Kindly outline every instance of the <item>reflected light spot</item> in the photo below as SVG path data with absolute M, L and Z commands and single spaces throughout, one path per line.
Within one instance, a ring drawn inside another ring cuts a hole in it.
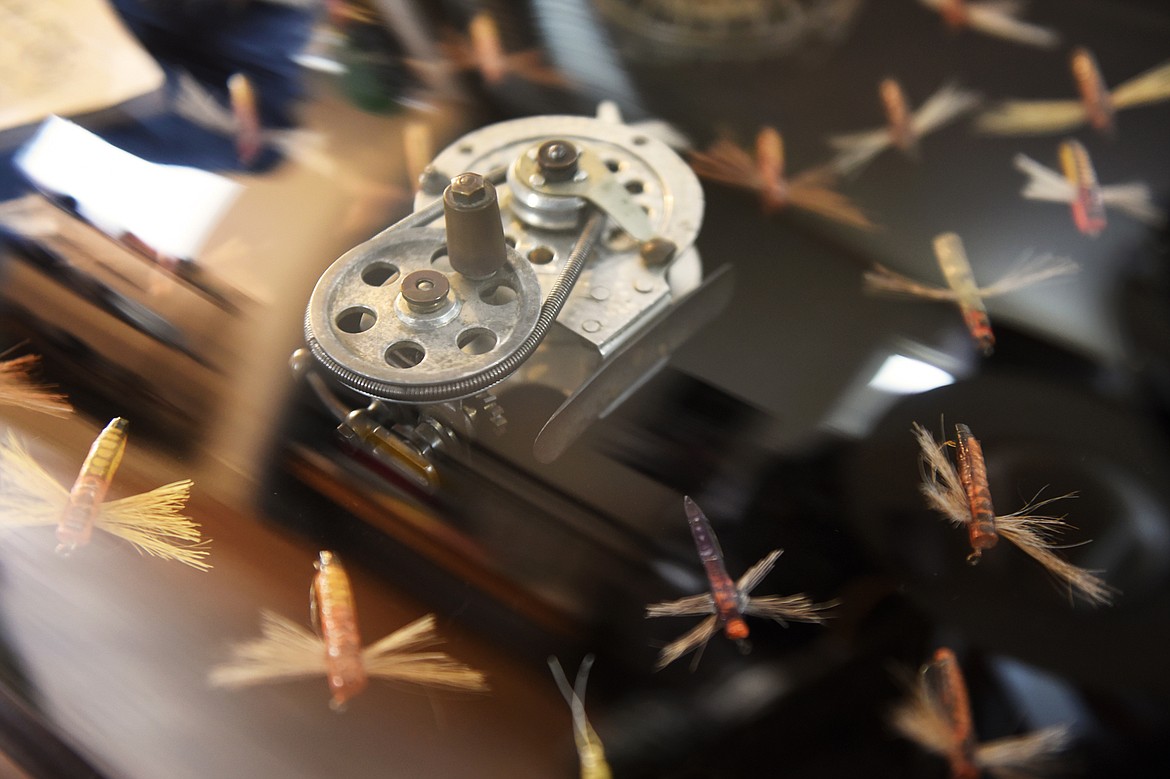
M 909 394 L 922 392 L 953 383 L 955 379 L 951 374 L 931 364 L 912 358 L 897 354 L 893 354 L 888 357 L 867 385 L 875 390 L 898 394 Z

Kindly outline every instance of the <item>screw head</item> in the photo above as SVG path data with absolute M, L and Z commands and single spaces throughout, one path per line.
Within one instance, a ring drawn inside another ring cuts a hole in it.
M 486 197 L 488 182 L 481 174 L 466 172 L 458 175 L 451 179 L 450 188 L 452 199 L 457 205 L 466 206 L 478 205 Z
M 446 301 L 450 290 L 450 284 L 448 280 L 442 273 L 432 270 L 418 270 L 407 275 L 402 281 L 401 294 L 413 311 L 417 313 L 428 313 L 437 309 Z
M 537 151 L 537 163 L 548 179 L 556 181 L 570 179 L 577 169 L 579 152 L 575 145 L 566 140 L 558 139 L 553 139 L 542 144 Z
M 664 265 L 673 259 L 678 247 L 670 240 L 658 236 L 642 243 L 640 247 L 640 254 L 644 262 L 650 267 Z

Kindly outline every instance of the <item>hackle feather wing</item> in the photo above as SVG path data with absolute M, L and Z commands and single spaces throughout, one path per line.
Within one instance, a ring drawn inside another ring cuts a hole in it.
M 1060 42 L 1060 35 L 1054 30 L 1019 20 L 1016 16 L 1020 10 L 1018 4 L 988 1 L 980 3 L 967 3 L 967 22 L 971 28 L 1005 40 L 1046 49 L 1055 48 Z
M 750 154 L 727 138 L 720 138 L 705 151 L 692 151 L 689 156 L 691 166 L 698 176 L 730 186 L 746 189 L 759 192 L 765 185 L 760 177 L 754 160 Z
M 9 431 L 7 438 L 0 442 L 0 526 L 11 527 L 57 524 L 69 499 L 69 491 L 40 466 L 13 432 Z
M 489 689 L 482 672 L 471 668 L 442 652 L 425 652 L 415 651 L 443 643 L 436 631 L 434 615 L 426 615 L 381 639 L 362 650 L 363 665 L 369 676 L 394 681 L 460 690 L 483 691 Z
M 955 84 L 951 83 L 943 86 L 927 99 L 918 110 L 913 113 L 911 124 L 917 137 L 921 137 L 942 127 L 976 107 L 981 99 L 978 94 L 964 89 Z
M 158 558 L 180 562 L 200 570 L 208 570 L 211 566 L 205 559 L 209 553 L 206 541 L 202 540 L 198 524 L 183 514 L 193 482 L 182 479 L 147 492 L 103 503 L 94 526 L 127 541 L 144 553 Z
M 1064 176 L 1021 153 L 1013 157 L 1013 165 L 1029 177 L 1021 194 L 1024 198 L 1054 202 L 1071 203 L 1076 197 L 1076 189 Z
M 959 476 L 946 451 L 946 442 L 937 442 L 929 431 L 915 421 L 912 425 L 912 431 L 919 444 L 920 452 L 920 470 L 922 477 L 920 489 L 930 507 L 944 516 L 956 527 L 965 527 L 971 520 L 966 493 L 960 481 Z
M 997 533 L 1039 563 L 1060 582 L 1069 588 L 1070 597 L 1075 593 L 1093 605 L 1109 605 L 1117 590 L 1104 582 L 1096 573 L 1079 567 L 1059 556 L 1053 551 L 1061 547 L 1057 542 L 1060 534 L 1071 527 L 1062 517 L 1037 515 L 1032 512 L 1050 502 L 1073 496 L 1068 494 L 1038 502 L 1031 503 L 1015 513 L 996 518 Z
M 946 708 L 931 691 L 920 675 L 919 679 L 911 685 L 909 695 L 890 712 L 890 724 L 899 734 L 916 743 L 928 752 L 945 757 L 950 754 L 954 746 L 954 734 L 952 724 Z
M 978 290 L 979 296 L 985 298 L 1007 294 L 1032 285 L 1055 278 L 1075 274 L 1080 270 L 1078 264 L 1068 258 L 1045 254 L 1024 258 L 1014 269 L 994 283 Z
M 1102 198 L 1107 207 L 1119 210 L 1152 227 L 1159 227 L 1165 224 L 1167 216 L 1166 211 L 1154 205 L 1149 185 L 1136 182 L 1106 186 L 1101 189 Z
M 646 617 L 679 616 L 698 616 L 715 613 L 714 601 L 712 595 L 708 592 L 679 599 L 672 601 L 649 604 L 646 608 Z
M 845 196 L 828 186 L 835 176 L 827 167 L 800 174 L 791 181 L 787 195 L 788 202 L 794 207 L 809 211 L 823 217 L 862 229 L 872 230 L 876 227 L 862 211 Z
M 36 355 L 24 355 L 13 359 L 0 361 L 0 405 L 15 406 L 59 417 L 69 416 L 73 410 L 64 395 L 55 391 L 52 387 L 38 383 L 32 377 L 41 359 Z
M 718 631 L 718 621 L 716 615 L 710 615 L 691 630 L 662 649 L 654 666 L 654 670 L 661 670 L 679 658 L 705 645 Z
M 1118 109 L 1170 99 L 1170 62 L 1166 62 L 1151 69 L 1121 84 L 1111 92 L 1112 103 Z
M 218 687 L 235 688 L 276 681 L 321 676 L 327 673 L 325 645 L 321 638 L 290 620 L 270 611 L 261 611 L 261 637 L 234 645 L 231 651 L 231 659 L 213 668 L 208 675 L 209 684 Z
M 1007 101 L 982 114 L 976 122 L 976 129 L 982 133 L 1004 135 L 1042 135 L 1071 130 L 1083 124 L 1087 119 L 1084 107 L 1079 101 Z
M 868 131 L 861 131 L 853 133 L 835 135 L 828 138 L 828 144 L 839 153 L 830 164 L 832 168 L 842 175 L 850 176 L 855 174 L 892 143 L 892 139 L 889 130 L 883 127 Z
M 1060 765 L 1055 755 L 1066 747 L 1070 739 L 1069 729 L 1064 726 L 1054 726 L 1023 735 L 999 739 L 975 746 L 975 762 L 982 769 L 997 779 L 1035 779 L 1047 775 Z
M 956 298 L 954 291 L 948 288 L 932 286 L 920 283 L 904 275 L 895 272 L 883 265 L 875 262 L 874 269 L 865 272 L 863 277 L 865 289 L 870 292 L 902 296 L 917 297 L 927 299 L 953 302 Z

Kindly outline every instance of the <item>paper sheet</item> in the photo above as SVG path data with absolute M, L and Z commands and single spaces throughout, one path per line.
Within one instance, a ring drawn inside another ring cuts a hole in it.
M 0 131 L 38 122 L 50 114 L 79 115 L 108 108 L 160 89 L 165 79 L 163 71 L 136 41 L 105 0 L 0 0 L 0 105 Z
M 243 188 L 238 184 L 222 176 L 193 168 L 150 163 L 112 145 L 68 120 L 51 116 L 17 154 L 15 164 L 36 187 L 53 196 L 72 198 L 80 215 L 115 239 L 128 232 L 154 250 L 178 258 L 195 259 L 210 233 Z

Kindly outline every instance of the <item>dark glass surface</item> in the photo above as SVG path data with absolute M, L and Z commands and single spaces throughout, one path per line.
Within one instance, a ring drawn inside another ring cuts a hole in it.
M 1170 769 L 1162 738 L 1170 731 L 1170 485 L 1170 284 L 1166 232 L 1114 214 L 1100 237 L 1078 234 L 1066 207 L 1022 199 L 1012 156 L 1022 152 L 1055 169 L 1058 136 L 979 137 L 966 118 L 924 139 L 913 158 L 888 149 L 840 188 L 881 227 L 868 233 L 798 213 L 764 214 L 753 194 L 709 183 L 699 248 L 706 277 L 729 265 L 736 288 L 726 309 L 554 463 L 537 462 L 531 443 L 563 397 L 544 387 L 507 382 L 496 388 L 509 425 L 436 456 L 441 488 L 428 495 L 344 443 L 321 400 L 287 368 L 314 280 L 336 257 L 409 211 L 401 143 L 405 119 L 427 119 L 441 148 L 472 128 L 515 116 L 591 112 L 599 97 L 619 98 L 628 119 L 663 117 L 703 147 L 724 132 L 747 144 L 763 124 L 781 129 L 791 171 L 828 161 L 827 135 L 881 126 L 877 81 L 896 76 L 915 105 L 950 80 L 995 99 L 1074 99 L 1067 48 L 1089 45 L 1114 86 L 1170 57 L 1170 13 L 1158 3 L 1037 0 L 1025 17 L 1061 31 L 1063 45 L 1047 52 L 948 27 L 918 2 L 847 3 L 834 34 L 778 36 L 769 46 L 669 50 L 669 22 L 643 39 L 601 11 L 653 3 L 551 1 L 492 5 L 509 49 L 545 43 L 574 86 L 558 88 L 454 74 L 459 100 L 434 97 L 433 111 L 373 117 L 353 105 L 338 80 L 305 74 L 300 119 L 339 164 L 325 175 L 292 152 L 240 177 L 249 187 L 212 241 L 244 245 L 228 274 L 252 299 L 240 314 L 223 315 L 214 371 L 127 334 L 115 317 L 72 319 L 85 295 L 66 292 L 53 321 L 31 297 L 4 296 L 5 341 L 46 355 L 46 373 L 68 392 L 81 413 L 65 422 L 17 412 L 7 419 L 64 482 L 106 418 L 124 414 L 134 423 L 123 489 L 195 477 L 191 513 L 215 541 L 208 574 L 142 558 L 107 538 L 67 560 L 53 556 L 47 528 L 9 530 L 0 542 L 0 604 L 6 699 L 0 745 L 32 776 L 575 776 L 571 721 L 544 664 L 555 653 L 571 673 L 583 654 L 596 653 L 587 707 L 617 777 L 946 776 L 946 763 L 893 734 L 888 717 L 909 675 L 940 646 L 952 646 L 963 665 L 982 741 L 1065 723 L 1073 744 L 1052 776 L 1165 776 Z M 226 692 L 207 688 L 205 674 L 235 642 L 255 636 L 260 608 L 308 625 L 307 592 L 317 549 L 334 549 L 351 569 L 367 642 L 434 611 L 452 654 L 487 673 L 493 693 L 465 695 L 374 684 L 342 714 L 330 712 L 321 679 Z M 924 504 L 912 422 L 936 431 L 964 421 L 982 441 L 997 510 L 1010 513 L 1037 493 L 1078 495 L 1053 507 L 1075 526 L 1062 553 L 1120 590 L 1112 607 L 1073 602 L 1035 563 L 1004 542 L 969 567 L 967 538 Z M 681 507 L 690 494 L 709 515 L 734 578 L 775 547 L 786 551 L 757 592 L 841 600 L 827 625 L 752 623 L 750 655 L 717 635 L 700 657 L 651 672 L 658 650 L 691 626 L 690 619 L 644 620 L 645 604 L 701 592 L 706 586 Z M 1069 256 L 1081 266 L 1077 276 L 989 302 L 997 350 L 980 356 L 953 304 L 866 295 L 861 275 L 876 262 L 926 282 L 942 284 L 930 240 L 946 230 L 961 234 L 981 282 L 1006 273 L 1028 252 Z M 1122 111 L 1112 138 L 1078 130 L 1104 183 L 1146 181 L 1163 207 L 1170 184 L 1170 102 Z M 205 143 L 166 116 L 108 132 L 145 157 L 238 171 L 230 142 Z M 894 354 L 945 369 L 953 383 L 899 394 L 871 386 L 876 372 Z M 23 281 L 33 264 L 11 245 L 0 269 L 10 290 L 53 291 L 58 276 Z M 426 25 L 466 26 L 470 4 L 444 2 L 418 13 Z M 212 387 L 194 406 L 175 401 L 167 384 L 185 379 Z M 428 94 L 397 72 L 380 85 L 409 98 Z M 76 321 L 127 346 L 93 345 Z M 587 25 L 608 48 L 575 47 Z M 563 27 L 584 18 L 575 40 Z

